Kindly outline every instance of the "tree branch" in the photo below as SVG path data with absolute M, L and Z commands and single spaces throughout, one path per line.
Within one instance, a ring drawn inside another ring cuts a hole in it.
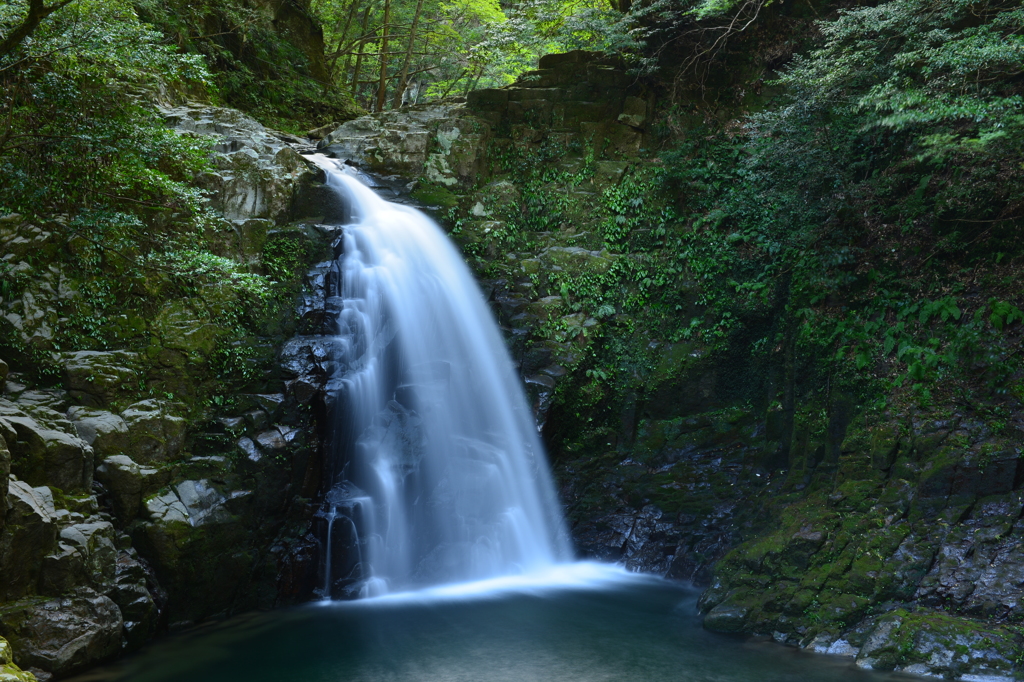
M 54 4 L 48 6 L 44 4 L 44 0 L 29 0 L 29 9 L 28 13 L 20 25 L 19 25 L 0 42 L 0 58 L 8 54 L 18 47 L 23 41 L 31 35 L 45 18 L 69 4 L 75 0 L 59 0 Z

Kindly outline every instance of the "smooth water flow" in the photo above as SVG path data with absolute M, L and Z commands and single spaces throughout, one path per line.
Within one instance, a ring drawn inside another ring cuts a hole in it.
M 319 516 L 324 553 L 322 594 L 376 597 L 353 601 L 324 601 L 289 610 L 243 616 L 159 642 L 109 668 L 93 671 L 78 682 L 195 682 L 307 680 L 311 682 L 745 682 L 893 682 L 907 678 L 857 670 L 849 660 L 818 656 L 768 643 L 767 638 L 747 640 L 704 631 L 696 607 L 696 590 L 600 563 L 573 562 L 535 426 L 501 337 L 468 270 L 438 227 L 417 211 L 383 201 L 327 158 L 318 158 L 354 215 L 344 232 L 344 252 L 335 266 L 335 295 L 326 303 L 337 312 L 337 426 L 333 447 L 338 469 Z
M 417 210 L 384 200 L 346 171 L 344 164 L 321 156 L 312 158 L 327 172 L 327 182 L 348 206 L 352 222 L 344 227 L 342 254 L 339 258 L 340 300 L 336 300 L 341 372 L 334 454 L 337 463 L 334 486 L 327 498 L 327 553 L 323 579 L 325 596 L 337 595 L 339 585 L 358 584 L 363 597 L 399 590 L 533 572 L 571 559 L 571 551 L 536 426 L 498 327 L 461 255 L 434 222 Z M 359 557 L 358 562 L 332 560 L 336 540 L 344 534 Z
M 297 680 L 315 682 L 909 682 L 920 678 L 858 670 L 850 659 L 818 655 L 773 643 L 766 638 L 750 639 L 703 631 L 695 606 L 698 593 L 679 584 L 593 565 L 570 564 L 553 566 L 547 579 L 504 579 L 501 586 L 459 595 L 467 585 L 364 600 L 326 602 L 284 611 L 248 615 L 166 639 L 108 669 L 74 682 L 276 682 Z

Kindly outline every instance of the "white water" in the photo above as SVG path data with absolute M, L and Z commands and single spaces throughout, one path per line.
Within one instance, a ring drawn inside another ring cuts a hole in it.
M 351 223 L 344 227 L 338 331 L 342 365 L 339 426 L 335 456 L 339 458 L 334 490 L 328 496 L 328 546 L 345 509 L 359 531 L 361 594 L 370 596 L 423 587 L 543 572 L 558 563 L 571 560 L 572 554 L 537 429 L 501 335 L 475 281 L 454 245 L 434 222 L 415 209 L 388 202 L 346 172 L 345 164 L 317 155 L 312 159 L 327 172 L 328 181 L 350 208 Z M 328 548 L 324 592 L 327 597 L 342 575 L 332 565 Z

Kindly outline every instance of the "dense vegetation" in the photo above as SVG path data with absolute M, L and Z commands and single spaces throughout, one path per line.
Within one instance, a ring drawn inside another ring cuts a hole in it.
M 934 389 L 971 403 L 984 397 L 998 401 L 1021 386 L 1014 384 L 1016 333 L 1007 326 L 1021 318 L 1018 279 L 1021 250 L 1022 191 L 1020 157 L 1022 143 L 1021 44 L 1024 15 L 1017 5 L 990 3 L 892 1 L 872 7 L 844 10 L 833 20 L 820 23 L 821 44 L 785 68 L 776 83 L 787 88 L 782 103 L 749 117 L 740 131 L 709 131 L 665 155 L 667 180 L 682 183 L 699 214 L 681 247 L 697 256 L 713 250 L 720 275 L 704 293 L 713 315 L 701 323 L 701 333 L 714 335 L 760 317 L 788 320 L 789 330 L 760 342 L 761 352 L 796 342 L 799 356 L 817 357 L 828 373 L 853 381 L 870 377 L 886 380 L 871 387 L 885 396 L 894 385 L 914 388 L 918 399 L 927 402 Z
M 56 315 L 52 336 L 29 345 L 6 319 L 0 332 L 0 346 L 9 362 L 42 382 L 56 381 L 60 370 L 48 359 L 53 351 L 114 348 L 146 344 L 145 326 L 137 321 L 153 314 L 170 299 L 189 301 L 206 317 L 233 330 L 216 353 L 227 380 L 240 368 L 236 341 L 258 330 L 264 313 L 273 314 L 274 272 L 253 271 L 221 254 L 216 246 L 229 226 L 213 209 L 198 179 L 211 168 L 209 142 L 198 136 L 179 135 L 168 128 L 153 103 L 175 104 L 186 93 L 206 98 L 217 91 L 204 57 L 168 45 L 163 34 L 139 20 L 136 8 L 129 2 L 78 0 L 61 5 L 0 57 L 0 214 L 14 221 L 27 220 L 58 236 L 59 250 L 35 253 L 19 265 L 14 253 L 0 263 L 0 297 L 17 301 L 32 281 L 53 262 L 62 262 L 78 296 L 68 296 Z M 13 37 L 26 20 L 26 2 L 0 7 L 0 25 Z
M 659 375 L 659 352 L 649 348 L 648 339 L 689 344 L 728 367 L 731 396 L 768 413 L 781 411 L 791 430 L 798 403 L 819 438 L 854 409 L 967 409 L 1005 429 L 1024 396 L 1020 370 L 1022 178 L 1022 13 L 1015 3 L 894 0 L 872 6 L 838 8 L 829 19 L 811 21 L 801 12 L 764 12 L 764 28 L 727 35 L 730 41 L 711 49 L 730 21 L 753 10 L 746 5 L 690 18 L 688 38 L 652 46 L 650 56 L 662 60 L 649 81 L 664 94 L 657 159 L 603 192 L 603 247 L 625 256 L 606 275 L 568 284 L 578 309 L 599 320 L 623 312 L 631 315 L 630 330 L 607 331 L 588 352 L 589 359 L 576 378 L 589 409 L 605 410 L 605 424 L 617 424 L 625 395 L 641 395 Z M 534 192 L 508 234 L 523 234 L 572 218 L 571 200 L 550 184 L 573 187 L 594 172 L 593 158 L 583 178 L 562 177 L 524 157 L 511 164 Z M 779 68 L 779 35 L 787 39 L 791 60 Z M 665 25 L 653 22 L 649 36 L 665 36 Z M 675 69 L 681 61 L 695 70 L 685 75 Z M 565 150 L 547 152 L 556 160 Z
M 147 349 L 146 322 L 173 304 L 223 331 L 180 374 L 207 372 L 202 390 L 180 397 L 153 381 L 132 397 L 196 398 L 195 408 L 221 406 L 265 368 L 268 327 L 287 313 L 302 270 L 311 258 L 301 239 L 269 238 L 250 262 L 232 259 L 222 246 L 233 225 L 213 208 L 201 180 L 213 171 L 212 149 L 203 137 L 170 132 L 160 110 L 191 100 L 240 108 L 269 126 L 295 133 L 324 127 L 374 109 L 400 109 L 416 83 L 422 101 L 542 76 L 526 73 L 540 54 L 584 47 L 610 54 L 651 109 L 634 128 L 643 129 L 644 150 L 579 134 L 545 136 L 531 121 L 496 125 L 485 187 L 441 186 L 419 178 L 419 197 L 450 208 L 451 228 L 480 274 L 550 306 L 527 333 L 563 366 L 545 433 L 561 466 L 599 481 L 579 495 L 578 518 L 598 513 L 615 489 L 636 509 L 653 500 L 668 512 L 708 513 L 709 504 L 649 444 L 690 443 L 681 420 L 692 412 L 715 446 L 742 430 L 744 476 L 792 472 L 775 510 L 799 498 L 808 513 L 788 511 L 787 541 L 809 520 L 890 527 L 873 506 L 890 477 L 919 475 L 912 466 L 892 476 L 895 444 L 880 468 L 861 457 L 855 506 L 817 516 L 830 502 L 849 421 L 864 417 L 848 440 L 864 451 L 869 423 L 897 432 L 918 415 L 967 415 L 976 427 L 939 466 L 960 466 L 969 453 L 978 469 L 1016 448 L 1024 386 L 1021 364 L 1024 171 L 1024 8 L 1011 0 L 887 0 L 876 2 L 653 1 L 320 0 L 271 3 L 254 0 L 14 0 L 0 6 L 0 226 L 30 224 L 58 237 L 59 247 L 0 262 L 0 298 L 15 302 L 58 261 L 75 288 L 53 310 L 53 334 L 32 345 L 0 317 L 0 352 L 23 382 L 54 385 L 62 350 Z M 537 256 L 556 241 L 565 262 L 544 272 Z M 730 460 L 711 473 L 722 489 L 761 482 L 725 477 Z M 705 402 L 684 394 L 710 375 L 718 383 Z M 743 532 L 755 534 L 781 515 L 765 514 Z M 624 460 L 639 471 L 636 484 L 615 472 Z M 866 538 L 873 529 L 857 527 L 846 535 Z M 919 460 L 935 454 L 916 443 Z M 828 473 L 814 490 L 813 471 Z

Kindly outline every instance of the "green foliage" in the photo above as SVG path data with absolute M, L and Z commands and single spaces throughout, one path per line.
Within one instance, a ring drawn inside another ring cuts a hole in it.
M 167 47 L 162 35 L 139 21 L 130 3 L 78 0 L 44 20 L 32 36 L 0 61 L 0 213 L 10 231 L 22 224 L 40 226 L 46 246 L 0 266 L 0 294 L 7 303 L 38 286 L 38 272 L 58 272 L 64 296 L 47 298 L 53 335 L 29 347 L 10 324 L 0 329 L 0 346 L 18 371 L 44 384 L 59 378 L 60 364 L 53 361 L 52 351 L 119 348 L 146 349 L 153 341 L 149 328 L 160 314 L 175 312 L 210 330 L 209 337 L 183 358 L 200 377 L 207 361 L 215 372 L 223 364 L 222 380 L 249 381 L 256 373 L 252 338 L 279 305 L 269 278 L 215 253 L 206 236 L 222 230 L 223 220 L 210 209 L 205 193 L 196 186 L 194 178 L 210 169 L 207 139 L 173 133 L 146 103 L 161 88 L 205 88 L 209 77 L 200 57 Z M 28 3 L 5 4 L 0 13 L 0 31 L 11 30 Z M 210 359 L 204 356 L 215 342 L 218 349 Z
M 475 88 L 505 86 L 533 67 L 541 55 L 577 49 L 603 50 L 610 53 L 638 47 L 631 19 L 602 0 L 529 0 L 500 4 L 492 0 L 316 0 L 311 7 L 323 21 L 329 57 L 328 62 L 334 87 L 348 91 L 369 109 L 373 106 L 383 67 L 387 90 L 384 107 L 391 108 L 403 78 L 421 80 L 425 87 L 420 93 L 420 101 L 452 95 L 462 95 Z M 389 14 L 388 48 L 385 53 L 384 12 Z
M 273 8 L 253 0 L 135 0 L 133 4 L 141 20 L 156 27 L 173 44 L 193 55 L 202 55 L 212 72 L 211 83 L 217 96 L 225 103 L 248 112 L 268 125 L 298 133 L 329 123 L 351 119 L 361 113 L 346 92 L 330 88 L 322 50 L 322 41 L 316 21 L 302 2 L 279 3 Z
M 980 302 L 966 281 L 1005 276 L 1019 267 L 1022 196 L 1020 74 L 1024 66 L 1019 35 L 1024 17 L 1016 4 L 892 0 L 875 6 L 843 10 L 835 20 L 821 22 L 822 47 L 794 61 L 778 82 L 788 87 L 789 101 L 751 117 L 743 131 L 696 130 L 681 147 L 664 154 L 666 188 L 673 189 L 694 230 L 677 244 L 700 284 L 705 319 L 693 330 L 707 343 L 727 340 L 720 328 L 737 323 L 763 338 L 754 348 L 770 349 L 780 343 L 772 320 L 790 320 L 785 331 L 805 358 L 816 358 L 804 380 L 813 385 L 817 371 L 855 384 L 867 378 L 911 386 L 927 401 L 936 382 L 984 382 L 983 390 L 1001 395 L 1017 367 L 1012 353 L 1019 288 L 996 288 L 1003 296 Z
M 68 217 L 59 224 L 68 238 L 84 240 L 82 259 L 95 260 L 100 252 L 109 255 L 138 248 L 144 251 L 167 238 L 169 231 L 151 229 L 172 221 L 193 222 L 198 230 L 206 219 L 201 192 L 190 185 L 191 178 L 206 167 L 207 150 L 202 143 L 170 133 L 156 116 L 137 102 L 136 89 L 155 86 L 153 74 L 158 73 L 170 81 L 202 83 L 206 73 L 194 56 L 178 55 L 159 43 L 160 36 L 137 21 L 129 5 L 118 2 L 91 2 L 84 0 L 65 8 L 43 23 L 32 38 L 0 65 L 3 94 L 0 98 L 0 172 L 6 180 L 0 188 L 0 212 L 17 212 L 29 215 L 39 211 Z

